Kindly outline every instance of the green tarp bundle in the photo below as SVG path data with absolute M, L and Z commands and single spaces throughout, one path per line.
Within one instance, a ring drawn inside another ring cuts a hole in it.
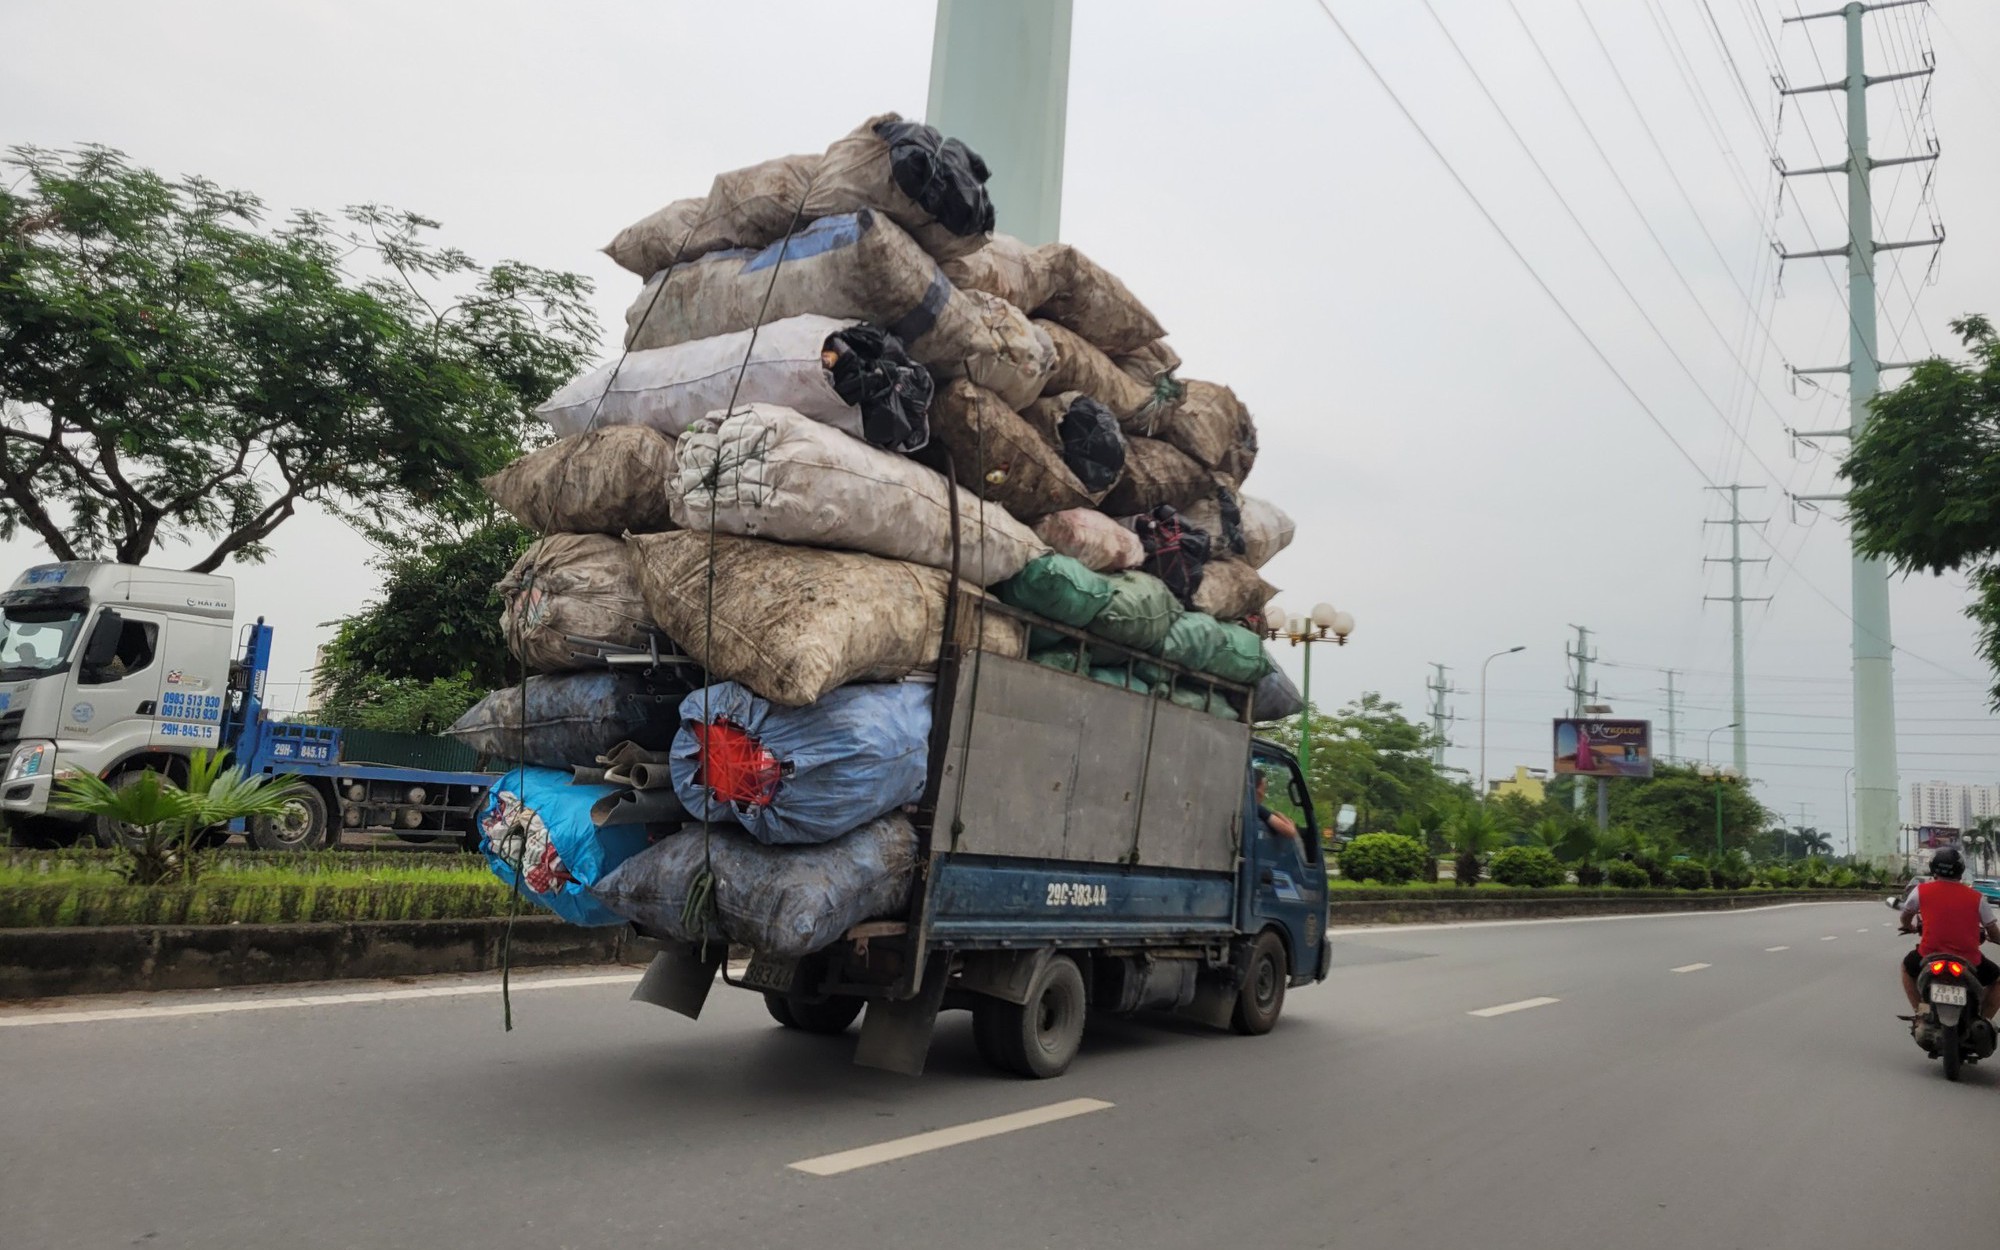
M 1069 556 L 1052 554 L 1029 562 L 1019 573 L 995 588 L 1002 601 L 1012 606 L 1079 629 L 1090 626 L 1114 599 L 1113 581 Z
M 1176 619 L 1185 611 L 1172 591 L 1158 578 L 1140 572 L 1124 572 L 1103 579 L 1113 587 L 1110 599 L 1088 627 L 1090 632 L 1113 642 L 1138 650 L 1151 651 L 1161 644 Z

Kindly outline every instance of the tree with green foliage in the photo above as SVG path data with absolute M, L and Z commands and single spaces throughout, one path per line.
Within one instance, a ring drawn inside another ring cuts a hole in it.
M 1468 887 L 1476 885 L 1483 869 L 1484 857 L 1505 843 L 1505 834 L 1498 820 L 1486 804 L 1465 797 L 1458 802 L 1444 822 L 1443 833 L 1448 849 L 1454 853 L 1454 871 L 1456 884 Z
M 1936 358 L 1917 364 L 1903 384 L 1871 400 L 1871 419 L 1855 441 L 1841 472 L 1849 481 L 1847 505 L 1857 549 L 1887 559 L 1899 572 L 1965 570 L 1974 596 L 1965 613 L 1980 626 L 1981 649 L 1991 670 L 2000 675 L 2000 335 L 1986 316 L 1971 315 L 1950 322 L 1971 357 L 1962 363 Z M 2000 709 L 2000 681 L 1995 681 L 1990 697 Z
M 1743 780 L 1702 778 L 1697 767 L 1657 762 L 1651 778 L 1612 778 L 1608 798 L 1611 825 L 1671 840 L 1677 847 L 1693 851 L 1713 851 L 1716 846 L 1716 807 L 1718 786 L 1722 797 L 1723 849 L 1748 847 L 1770 816 Z M 1569 818 L 1570 777 L 1563 777 L 1550 787 L 1544 810 L 1559 818 Z
M 205 833 L 239 819 L 276 819 L 284 813 L 295 784 L 289 779 L 260 774 L 248 775 L 234 765 L 223 767 L 224 753 L 202 750 L 189 757 L 186 784 L 179 784 L 149 768 L 108 782 L 87 771 L 73 774 L 58 782 L 51 804 L 52 810 L 90 817 L 115 833 L 113 839 L 124 854 L 119 870 L 132 884 L 195 883 L 203 866 L 198 850 Z
M 1392 828 L 1408 813 L 1428 813 L 1465 788 L 1441 775 L 1431 762 L 1433 731 L 1404 717 L 1398 704 L 1370 691 L 1332 716 L 1315 710 L 1310 714 L 1312 741 L 1310 784 L 1315 807 L 1329 813 L 1350 802 L 1357 809 L 1356 831 L 1363 833 Z M 1296 753 L 1300 740 L 1297 717 L 1261 729 L 1260 733 Z
M 340 620 L 314 678 L 322 722 L 346 728 L 437 734 L 486 693 L 518 676 L 499 623 L 503 605 L 494 587 L 534 537 L 511 519 L 489 521 L 457 535 L 440 535 L 413 550 L 387 556 L 377 563 L 387 576 L 381 595 L 358 614 Z
M 196 543 L 195 572 L 265 557 L 272 532 L 310 502 L 390 544 L 420 519 L 466 524 L 487 513 L 477 482 L 536 438 L 533 408 L 584 365 L 598 342 L 585 278 L 511 261 L 484 266 L 432 238 L 437 222 L 373 205 L 349 208 L 341 219 L 303 210 L 272 228 L 257 197 L 197 177 L 169 178 L 129 164 L 120 153 L 94 145 L 67 152 L 12 148 L 0 177 L 0 538 L 28 531 L 59 559 L 106 558 L 140 564 L 169 544 Z

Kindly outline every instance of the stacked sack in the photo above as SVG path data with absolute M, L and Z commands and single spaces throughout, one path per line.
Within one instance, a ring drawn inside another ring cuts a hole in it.
M 990 595 L 1102 639 L 1235 684 L 1269 683 L 1272 667 L 1253 624 L 1273 590 L 1256 571 L 1291 539 L 1282 511 L 1239 494 L 1257 452 L 1253 421 L 1228 387 L 1181 379 L 1161 326 L 1125 285 L 1070 245 L 1031 246 L 995 233 L 983 160 L 933 128 L 885 113 L 815 155 L 784 157 L 718 176 L 704 197 L 676 201 L 618 234 L 606 252 L 644 282 L 627 315 L 626 354 L 568 384 L 540 408 L 556 439 L 485 483 L 499 504 L 543 536 L 502 584 L 509 646 L 535 678 L 476 707 L 453 732 L 491 755 L 528 764 L 497 786 L 484 821 L 496 872 L 580 924 L 621 918 L 683 940 L 729 939 L 775 955 L 805 955 L 907 900 L 918 840 L 904 812 L 926 786 L 935 668 L 953 595 L 956 643 L 1011 657 L 1030 656 L 1031 634 L 1009 615 L 982 610 Z M 1161 664 L 1094 662 L 1088 647 L 1041 630 L 1031 656 L 1233 719 L 1241 709 Z M 601 659 L 622 654 L 679 657 L 647 679 L 603 671 Z M 659 671 L 701 673 L 700 682 L 661 682 Z

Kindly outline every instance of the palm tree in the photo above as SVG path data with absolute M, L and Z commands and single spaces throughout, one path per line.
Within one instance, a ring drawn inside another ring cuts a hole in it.
M 1528 844 L 1542 847 L 1555 855 L 1570 839 L 1571 830 L 1560 820 L 1554 817 L 1545 817 L 1529 827 L 1526 834 Z
M 1977 819 L 1973 828 L 1961 838 L 1965 848 L 1977 855 L 1979 865 L 1978 876 L 1991 875 L 1993 858 L 1996 851 L 2000 851 L 2000 818 L 1986 816 Z
M 1808 827 L 1799 827 L 1796 831 L 1800 845 L 1808 857 L 1828 855 L 1832 852 L 1832 842 L 1829 836 L 1821 833 L 1817 829 Z
M 120 870 L 132 884 L 151 885 L 176 880 L 193 883 L 199 875 L 201 860 L 195 853 L 202 831 L 239 819 L 274 818 L 283 814 L 297 784 L 289 778 L 245 774 L 236 766 L 223 767 L 221 753 L 199 750 L 190 757 L 186 785 L 180 785 L 149 768 L 115 787 L 91 773 L 80 773 L 59 783 L 51 803 L 52 810 L 101 817 L 138 829 L 141 835 Z
M 1447 846 L 1455 855 L 1455 878 L 1458 885 L 1470 887 L 1477 884 L 1482 870 L 1482 856 L 1498 847 L 1503 840 L 1502 827 L 1483 803 L 1468 801 L 1461 804 L 1444 822 L 1443 833 Z

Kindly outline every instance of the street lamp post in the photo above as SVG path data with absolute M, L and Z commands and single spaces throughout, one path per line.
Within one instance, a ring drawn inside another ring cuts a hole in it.
M 1739 775 L 1733 767 L 1726 766 L 1716 770 L 1712 765 L 1704 764 L 1699 771 L 1703 779 L 1711 779 L 1715 780 L 1716 848 L 1718 856 L 1723 853 L 1723 782 L 1735 780 Z
M 1851 766 L 1844 774 L 1843 785 L 1843 803 L 1844 841 L 1847 854 L 1851 857 L 1853 853 L 1851 809 L 1851 783 L 1857 769 Z
M 1704 763 L 1712 767 L 1712 750 L 1713 738 L 1716 733 L 1728 730 L 1732 730 L 1739 727 L 1740 722 L 1717 727 L 1709 731 L 1705 740 Z
M 1490 654 L 1482 664 L 1480 686 L 1480 757 L 1478 798 L 1482 803 L 1486 800 L 1487 783 L 1486 762 L 1487 692 L 1488 669 L 1493 659 L 1523 651 L 1526 645 L 1519 645 Z
M 1267 607 L 1267 620 L 1266 637 L 1275 640 L 1281 637 L 1288 638 L 1292 645 L 1305 647 L 1301 696 L 1303 704 L 1299 720 L 1301 770 L 1310 789 L 1311 724 L 1310 671 L 1311 647 L 1317 643 L 1329 642 L 1343 647 L 1356 625 L 1350 613 L 1336 610 L 1332 605 L 1323 602 L 1315 605 L 1310 615 L 1290 616 L 1277 607 Z

